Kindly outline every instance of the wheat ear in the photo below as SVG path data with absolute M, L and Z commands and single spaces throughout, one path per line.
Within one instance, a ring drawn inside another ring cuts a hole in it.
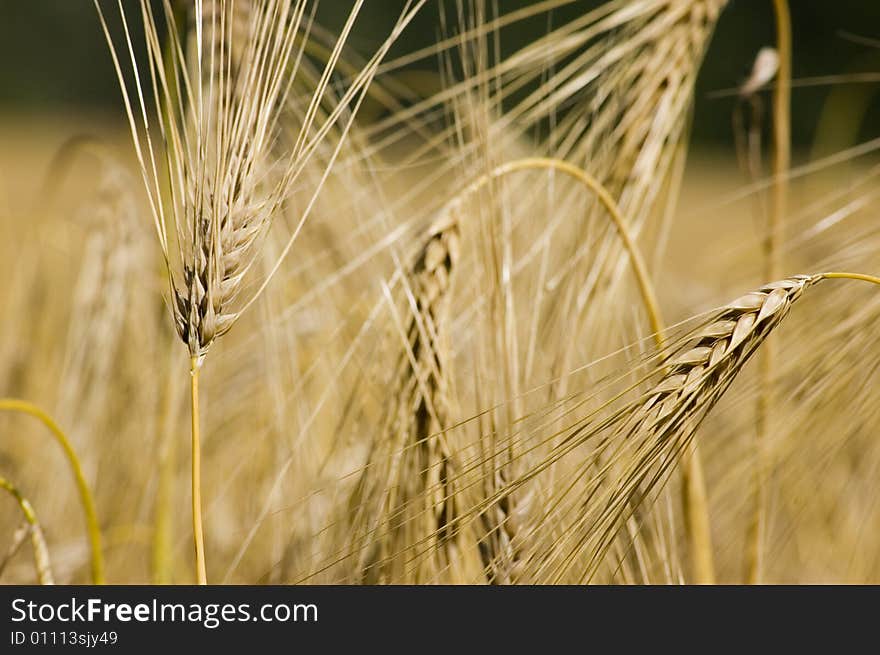
M 557 518 L 573 517 L 565 532 L 569 537 L 557 539 L 545 550 L 533 550 L 529 555 L 534 565 L 534 578 L 547 582 L 559 582 L 575 562 L 580 562 L 578 581 L 592 580 L 612 543 L 622 522 L 628 519 L 637 496 L 645 498 L 683 456 L 703 419 L 721 397 L 749 359 L 784 318 L 805 289 L 821 280 L 822 276 L 796 276 L 768 284 L 714 312 L 710 319 L 678 341 L 658 367 L 659 378 L 645 393 L 609 418 L 577 428 L 553 450 L 547 458 L 515 482 L 512 488 L 524 483 L 591 440 L 598 440 L 597 454 L 616 444 L 619 450 L 611 459 L 622 459 L 626 450 L 626 471 L 609 481 L 607 467 L 576 493 L 574 483 L 546 502 Z M 592 465 L 592 457 L 576 470 L 582 471 Z M 611 482 L 611 489 L 601 492 L 602 485 Z
M 619 483 L 617 492 L 608 504 L 607 512 L 597 525 L 608 522 L 625 504 L 636 485 L 646 478 L 652 465 L 658 460 L 658 444 L 671 443 L 678 452 L 686 445 L 704 417 L 721 397 L 748 360 L 782 321 L 805 290 L 827 279 L 849 279 L 880 285 L 880 278 L 863 274 L 843 272 L 829 272 L 810 276 L 800 275 L 765 285 L 758 290 L 741 297 L 716 313 L 713 318 L 689 336 L 664 365 L 666 373 L 644 397 L 638 408 L 627 421 L 622 433 L 645 444 L 642 455 L 632 472 Z
M 447 424 L 448 406 L 441 340 L 452 270 L 458 257 L 458 223 L 453 220 L 445 220 L 433 226 L 426 241 L 415 257 L 407 275 L 408 297 L 412 317 L 403 325 L 396 321 L 406 348 L 396 367 L 395 387 L 390 394 L 393 404 L 387 414 L 384 443 L 373 449 L 356 489 L 356 497 L 369 504 L 371 498 L 379 498 L 378 514 L 369 518 L 372 527 L 367 534 L 378 535 L 379 541 L 361 552 L 358 570 L 363 581 L 397 581 L 404 573 L 395 569 L 396 557 L 427 541 L 435 560 L 425 577 L 429 579 L 447 569 L 456 558 L 456 494 L 451 482 L 454 477 L 453 457 L 444 430 Z

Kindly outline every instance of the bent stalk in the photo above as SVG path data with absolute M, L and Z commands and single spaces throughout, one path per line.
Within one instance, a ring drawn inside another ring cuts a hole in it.
M 480 189 L 493 180 L 513 172 L 528 170 L 555 170 L 578 181 L 596 196 L 606 210 L 629 257 L 632 269 L 642 301 L 646 309 L 658 352 L 662 354 L 665 347 L 663 336 L 665 328 L 660 308 L 647 266 L 637 245 L 616 202 L 606 188 L 586 171 L 570 163 L 559 159 L 535 157 L 516 160 L 501 165 L 475 180 L 456 197 L 456 201 Z M 682 462 L 683 509 L 694 561 L 694 578 L 698 584 L 713 584 L 715 580 L 708 501 L 701 459 L 696 440 L 694 440 Z
M 14 399 L 0 399 L 0 411 L 8 411 L 26 414 L 39 420 L 45 425 L 62 448 L 67 459 L 75 479 L 86 520 L 87 528 L 91 549 L 91 569 L 93 583 L 97 585 L 105 584 L 104 563 L 101 541 L 101 534 L 93 497 L 85 478 L 79 459 L 65 434 L 50 416 L 37 406 L 25 401 Z

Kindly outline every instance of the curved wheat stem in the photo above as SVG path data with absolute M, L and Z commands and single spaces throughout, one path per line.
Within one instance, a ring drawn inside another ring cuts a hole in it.
M 564 174 L 576 180 L 597 197 L 605 209 L 628 256 L 632 271 L 653 332 L 655 343 L 659 353 L 663 353 L 665 346 L 663 336 L 665 325 L 648 268 L 617 204 L 606 188 L 586 171 L 566 161 L 550 158 L 535 157 L 516 160 L 501 165 L 476 179 L 447 205 L 447 211 L 461 203 L 465 198 L 481 189 L 494 180 L 518 171 L 531 170 L 553 170 Z M 702 464 L 695 440 L 682 468 L 685 493 L 684 510 L 694 556 L 696 580 L 701 583 L 714 583 L 714 568 L 711 541 L 709 511 Z M 489 533 L 496 532 L 507 522 L 503 518 L 501 524 L 491 528 Z
M 35 567 L 38 580 L 42 585 L 55 585 L 51 568 L 51 562 L 42 529 L 31 504 L 13 484 L 5 478 L 0 475 L 0 487 L 8 492 L 16 501 L 21 509 L 27 524 L 27 529 L 30 533 L 33 550 Z
M 458 205 L 466 198 L 493 181 L 515 172 L 530 170 L 553 170 L 564 174 L 578 181 L 597 198 L 606 210 L 630 260 L 635 280 L 651 326 L 658 349 L 663 350 L 663 332 L 665 328 L 656 295 L 646 263 L 628 227 L 620 209 L 608 190 L 597 179 L 581 168 L 564 160 L 542 157 L 530 157 L 515 160 L 502 164 L 487 173 L 480 176 L 464 189 L 447 205 L 445 212 Z
M 91 548 L 91 563 L 92 579 L 94 584 L 105 584 L 104 563 L 101 542 L 101 534 L 93 497 L 81 467 L 80 461 L 65 434 L 52 418 L 36 405 L 17 399 L 0 399 L 0 411 L 8 411 L 26 414 L 39 420 L 45 425 L 62 448 L 67 459 L 75 479 L 86 520 L 87 527 Z

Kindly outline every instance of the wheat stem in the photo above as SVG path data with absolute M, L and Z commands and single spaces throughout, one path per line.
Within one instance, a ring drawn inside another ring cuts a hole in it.
M 784 226 L 786 207 L 788 182 L 786 177 L 790 166 L 790 122 L 791 102 L 790 98 L 792 59 L 792 40 L 790 12 L 787 0 L 773 0 L 776 18 L 777 46 L 779 65 L 773 99 L 774 141 L 773 184 L 773 212 L 770 236 L 771 242 L 771 265 L 775 267 L 773 271 L 774 277 L 779 275 L 779 258 Z
M 200 366 L 198 357 L 192 357 L 190 361 L 191 365 L 191 411 L 192 457 L 192 472 L 191 476 L 192 490 L 192 519 L 196 566 L 197 584 L 202 585 L 207 584 L 202 521 L 201 494 L 201 478 L 199 412 L 199 380 Z
M 787 0 L 773 0 L 776 23 L 777 48 L 779 63 L 773 98 L 773 124 L 774 152 L 772 170 L 772 208 L 765 246 L 765 279 L 775 280 L 780 276 L 781 264 L 781 248 L 784 237 L 784 232 L 788 185 L 787 176 L 790 165 L 790 101 L 792 42 L 790 13 Z M 761 583 L 763 566 L 763 543 L 766 524 L 767 502 L 767 478 L 766 443 L 768 428 L 768 416 L 772 402 L 776 344 L 775 339 L 771 338 L 765 344 L 761 358 L 761 381 L 756 412 L 756 460 L 753 496 L 754 506 L 747 542 L 748 561 L 747 568 L 747 583 L 754 584 Z
M 105 584 L 104 563 L 101 542 L 101 534 L 93 497 L 85 478 L 79 459 L 65 434 L 53 419 L 41 409 L 32 403 L 16 399 L 0 399 L 0 411 L 8 411 L 21 413 L 29 415 L 39 420 L 48 428 L 55 439 L 60 444 L 71 467 L 78 489 L 82 506 L 84 511 L 91 548 L 91 566 L 93 584 Z
M 697 584 L 715 584 L 714 561 L 711 537 L 711 525 L 706 484 L 697 440 L 693 439 L 683 457 L 682 466 L 683 506 L 687 532 L 690 539 L 694 570 L 694 579 Z
M 51 569 L 51 564 L 43 532 L 32 505 L 10 481 L 0 476 L 0 488 L 4 489 L 14 498 L 21 509 L 27 523 L 26 529 L 29 529 L 32 543 L 35 566 L 38 581 L 42 585 L 55 585 Z
M 827 272 L 819 275 L 818 277 L 826 279 L 845 279 L 868 282 L 880 286 L 880 277 L 865 274 L 845 272 Z
M 515 160 L 502 164 L 475 180 L 461 193 L 455 198 L 458 200 L 479 190 L 492 181 L 511 173 L 527 170 L 553 170 L 564 174 L 578 181 L 592 192 L 606 209 L 630 259 L 634 275 L 654 336 L 658 349 L 662 350 L 664 346 L 663 338 L 664 324 L 650 275 L 641 253 L 630 232 L 621 211 L 612 196 L 600 182 L 586 171 L 573 164 L 560 159 L 537 157 L 530 157 Z

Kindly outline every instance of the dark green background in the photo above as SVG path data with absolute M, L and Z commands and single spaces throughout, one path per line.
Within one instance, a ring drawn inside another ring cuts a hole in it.
M 118 111 L 119 93 L 91 0 L 0 0 L 0 113 L 41 111 Z M 880 39 L 880 0 L 791 0 L 795 42 L 794 77 L 880 70 L 880 49 L 853 43 L 840 37 L 841 30 Z M 774 26 L 771 0 L 732 0 L 721 20 L 704 68 L 699 86 L 695 139 L 729 143 L 731 99 L 709 99 L 706 94 L 713 89 L 735 86 L 746 76 L 757 49 L 774 41 Z M 396 0 L 367 0 L 351 44 L 366 52 L 387 32 L 391 21 L 403 2 Z M 805 145 L 811 141 L 822 105 L 829 92 L 829 87 L 794 90 L 794 140 Z M 438 38 L 440 0 L 431 0 L 421 15 L 408 29 L 396 52 L 410 50 Z M 503 31 L 503 44 L 508 52 L 547 29 L 547 16 Z M 346 15 L 351 0 L 323 0 L 319 9 L 319 21 L 329 27 Z M 553 18 L 555 25 L 600 3 L 586 0 L 556 11 Z M 872 99 L 860 137 L 874 136 L 871 127 L 880 116 L 877 101 Z M 530 0 L 497 0 L 504 11 L 529 4 Z M 878 85 L 849 85 L 856 94 L 874 94 Z M 456 2 L 446 1 L 447 13 L 452 16 Z M 135 0 L 123 0 L 125 4 L 136 10 Z M 112 10 L 115 3 L 104 0 L 106 9 Z M 421 67 L 434 66 L 434 60 L 426 60 Z

